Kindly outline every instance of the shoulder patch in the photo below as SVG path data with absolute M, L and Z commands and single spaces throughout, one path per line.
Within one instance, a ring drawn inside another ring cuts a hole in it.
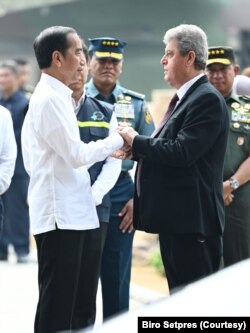
M 145 95 L 134 91 L 125 89 L 123 92 L 123 93 L 131 96 L 136 98 L 144 100 L 145 99 Z
M 147 105 L 145 104 L 147 103 L 145 103 L 142 109 L 144 114 L 145 120 L 147 124 L 151 124 L 153 121 L 152 117 Z

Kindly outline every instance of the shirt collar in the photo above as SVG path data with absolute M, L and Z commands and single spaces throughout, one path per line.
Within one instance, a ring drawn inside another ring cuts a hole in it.
M 87 89 L 89 93 L 90 96 L 97 97 L 100 93 L 100 92 L 96 87 L 94 84 L 92 77 L 87 84 Z M 121 94 L 121 91 L 118 84 L 116 84 L 114 89 L 113 90 L 110 95 L 113 95 L 116 101 L 117 101 L 118 96 Z
M 72 90 L 63 83 L 54 77 L 49 75 L 45 73 L 42 73 L 41 77 L 40 82 L 45 83 L 49 85 L 55 90 L 62 96 L 67 96 L 71 98 L 72 92 Z
M 196 76 L 192 79 L 188 81 L 184 84 L 177 90 L 177 94 L 179 98 L 180 101 L 186 93 L 193 84 L 203 76 L 206 74 L 202 73 Z
M 230 95 L 225 98 L 226 101 L 228 101 L 232 100 L 240 103 L 240 100 L 239 95 L 237 95 L 233 90 Z
M 77 102 L 73 99 L 75 98 L 72 98 L 73 107 L 76 115 L 77 115 L 80 109 L 84 102 L 86 94 L 84 89 L 83 92 L 83 93 L 79 100 Z

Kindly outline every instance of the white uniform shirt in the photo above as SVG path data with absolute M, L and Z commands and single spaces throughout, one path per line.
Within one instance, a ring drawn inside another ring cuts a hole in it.
M 39 82 L 31 98 L 29 108 L 22 129 L 22 149 L 25 168 L 30 176 L 30 180 L 28 197 L 29 201 L 31 230 L 33 234 L 37 234 L 53 230 L 57 227 L 61 229 L 81 230 L 92 229 L 99 227 L 95 204 L 92 194 L 87 166 L 91 164 L 104 159 L 114 151 L 122 147 L 124 141 L 116 132 L 104 139 L 86 144 L 81 141 L 71 98 L 72 91 L 61 82 L 50 76 L 43 73 Z
M 0 195 L 2 195 L 8 188 L 11 182 L 11 179 L 13 175 L 17 153 L 16 141 L 14 134 L 13 124 L 10 112 L 2 106 L 0 106 Z

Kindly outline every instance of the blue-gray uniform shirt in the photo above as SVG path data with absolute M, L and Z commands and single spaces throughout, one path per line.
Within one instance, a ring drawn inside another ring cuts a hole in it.
M 129 90 L 117 84 L 111 94 L 107 97 L 103 97 L 95 86 L 92 79 L 86 84 L 86 93 L 87 95 L 109 103 L 114 105 L 114 111 L 117 117 L 118 123 L 122 123 L 126 122 L 128 126 L 133 127 L 139 134 L 143 135 L 150 136 L 154 129 L 154 124 L 151 116 L 148 110 L 145 100 L 145 95 Z M 132 169 L 134 162 L 130 160 L 126 160 L 122 162 L 122 171 L 128 171 Z
M 145 95 L 129 90 L 117 84 L 111 94 L 105 97 L 101 95 L 101 94 L 94 84 L 92 78 L 86 85 L 86 93 L 87 95 L 109 103 L 114 105 L 114 111 L 117 117 L 118 123 L 125 123 L 129 126 L 133 127 L 139 134 L 143 135 L 150 136 L 154 129 L 154 124 L 151 116 L 145 101 Z M 133 184 L 131 184 L 131 179 L 128 173 L 133 167 L 135 161 L 128 160 L 122 161 L 122 172 L 115 186 L 111 191 L 112 210 L 111 215 L 116 215 L 127 201 L 133 198 Z M 117 204 L 114 208 L 114 203 Z

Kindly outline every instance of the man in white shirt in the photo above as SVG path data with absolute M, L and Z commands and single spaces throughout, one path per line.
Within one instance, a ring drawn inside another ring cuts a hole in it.
M 99 227 L 94 198 L 91 191 L 91 186 L 88 168 L 93 163 L 104 160 L 114 151 L 123 146 L 123 140 L 119 134 L 115 133 L 102 140 L 86 144 L 81 141 L 71 98 L 72 91 L 67 86 L 76 81 L 83 70 L 84 64 L 82 41 L 73 28 L 57 26 L 45 29 L 37 36 L 34 42 L 34 49 L 38 64 L 42 72 L 41 78 L 32 95 L 28 112 L 22 129 L 22 147 L 25 167 L 30 176 L 29 195 L 31 232 L 35 235 L 38 252 L 39 278 L 39 298 L 35 322 L 35 333 L 54 332 L 82 329 L 94 323 L 95 317 L 92 305 L 96 296 L 89 287 L 90 281 L 95 278 L 88 270 L 88 264 L 91 259 L 89 252 L 89 231 Z
M 3 206 L 1 196 L 9 188 L 14 171 L 15 164 L 17 153 L 17 149 L 16 144 L 13 127 L 13 124 L 10 113 L 6 108 L 0 106 L 0 232 L 3 219 Z M 8 258 L 2 258 L 0 254 L 0 260 L 5 260 Z

